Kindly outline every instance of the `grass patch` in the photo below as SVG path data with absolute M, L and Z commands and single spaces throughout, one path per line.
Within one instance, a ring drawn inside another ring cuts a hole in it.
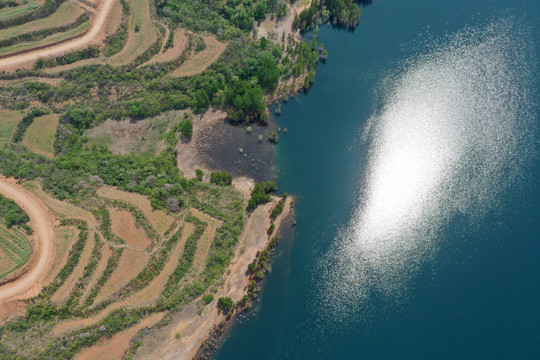
M 31 151 L 37 154 L 52 158 L 54 154 L 54 149 L 53 147 L 56 130 L 59 120 L 59 114 L 51 114 L 35 118 L 33 122 L 26 131 L 23 137 L 22 144 Z
M 23 116 L 19 111 L 12 110 L 0 108 L 0 148 L 2 148 L 9 143 L 14 127 L 20 122 Z

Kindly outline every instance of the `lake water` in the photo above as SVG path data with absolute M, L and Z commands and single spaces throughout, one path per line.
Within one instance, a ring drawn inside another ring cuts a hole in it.
M 329 51 L 329 61 L 318 68 L 315 84 L 308 94 L 291 98 L 276 121 L 289 132 L 281 137 L 275 156 L 280 190 L 297 195 L 297 227 L 280 244 L 264 285 L 261 300 L 248 320 L 237 321 L 215 357 L 219 359 L 352 359 L 540 359 L 540 186 L 540 167 L 538 155 L 540 1 L 418 1 L 376 0 L 365 12 L 355 33 L 323 26 L 318 37 Z

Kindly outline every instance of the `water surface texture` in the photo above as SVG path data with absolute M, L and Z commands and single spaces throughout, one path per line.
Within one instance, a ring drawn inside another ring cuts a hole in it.
M 278 123 L 289 130 L 276 149 L 279 189 L 298 195 L 295 235 L 286 237 L 280 244 L 256 311 L 246 319 L 237 322 L 216 357 L 220 359 L 323 359 L 346 358 L 385 359 L 540 359 L 540 308 L 536 305 L 540 295 L 540 208 L 538 142 L 538 50 L 540 6 L 537 1 L 523 1 L 516 4 L 500 1 L 413 2 L 380 0 L 365 10 L 359 27 L 354 33 L 323 27 L 319 39 L 330 52 L 328 63 L 319 67 L 314 88 L 284 105 Z

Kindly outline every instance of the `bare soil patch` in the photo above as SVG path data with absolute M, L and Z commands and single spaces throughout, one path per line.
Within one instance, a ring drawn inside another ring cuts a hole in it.
M 195 209 L 191 209 L 193 215 L 197 217 L 208 224 L 200 239 L 198 240 L 193 262 L 193 268 L 198 271 L 201 271 L 204 267 L 210 247 L 215 236 L 216 230 L 221 224 L 221 221 L 213 218 Z
M 208 170 L 203 168 L 203 162 L 197 150 L 197 146 L 196 145 L 203 136 L 204 132 L 214 123 L 225 121 L 227 114 L 221 110 L 209 109 L 203 116 L 193 116 L 193 134 L 190 141 L 181 141 L 178 146 L 177 166 L 186 178 L 195 178 L 195 171 L 198 167 L 208 173 Z M 209 174 L 206 174 L 206 179 L 208 182 Z
M 207 46 L 205 49 L 191 56 L 177 69 L 171 73 L 172 76 L 177 77 L 183 77 L 195 75 L 201 73 L 209 66 L 218 59 L 226 47 L 226 44 L 219 42 L 214 36 L 205 36 L 204 40 Z
M 49 68 L 42 70 L 46 73 L 51 74 L 56 74 L 62 71 L 64 71 L 87 65 L 100 64 L 105 62 L 105 56 L 101 56 L 103 57 L 85 59 L 80 61 L 65 65 Z
M 94 304 L 98 304 L 102 301 L 106 299 L 115 292 L 125 285 L 141 271 L 148 262 L 148 254 L 131 248 L 126 248 L 123 252 L 117 268 L 113 273 L 96 298 Z
M 127 241 L 129 244 L 134 246 L 139 249 L 143 250 L 147 248 L 150 242 L 143 230 L 136 227 L 135 220 L 130 212 L 123 210 L 119 210 L 115 208 L 109 208 L 112 224 L 112 231 L 121 238 Z
M 0 324 L 2 324 L 7 321 L 12 317 L 18 312 L 24 310 L 25 306 L 26 305 L 24 301 L 16 300 L 11 300 L 0 303 Z
M 162 313 L 151 314 L 148 318 L 143 319 L 140 323 L 132 327 L 117 334 L 110 340 L 103 342 L 84 351 L 80 355 L 76 356 L 76 360 L 92 360 L 96 359 L 105 360 L 121 359 L 128 348 L 130 344 L 130 340 L 137 334 L 137 332 L 145 327 L 152 327 L 162 319 L 165 314 Z
M 120 1 L 115 1 L 110 12 L 108 19 L 106 23 L 105 28 L 107 35 L 113 34 L 117 32 L 121 26 L 123 14 L 122 10 L 122 6 Z
M 151 205 L 150 200 L 142 195 L 134 193 L 125 192 L 109 186 L 102 186 L 97 192 L 98 195 L 102 197 L 117 200 L 123 200 L 139 208 L 149 220 L 151 224 L 160 234 L 164 234 L 170 227 L 174 219 L 173 217 L 159 210 L 154 210 Z
M 109 307 L 95 315 L 91 317 L 74 320 L 70 320 L 61 322 L 53 328 L 53 334 L 56 336 L 61 334 L 65 332 L 70 332 L 96 323 L 102 320 L 114 310 L 121 307 L 117 304 L 114 304 Z
M 140 154 L 156 155 L 159 151 L 162 142 L 159 130 L 148 120 L 133 121 L 127 120 L 117 121 L 109 119 L 101 124 L 85 132 L 85 134 L 89 139 L 88 146 L 97 145 L 105 146 L 115 154 L 124 155 L 133 152 Z

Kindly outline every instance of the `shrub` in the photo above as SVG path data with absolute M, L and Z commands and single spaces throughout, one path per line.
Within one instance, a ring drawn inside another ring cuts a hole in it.
M 217 185 L 223 186 L 227 186 L 232 184 L 233 179 L 232 175 L 224 171 L 220 171 L 222 172 L 212 172 L 210 182 Z
M 193 125 L 191 120 L 187 119 L 183 119 L 179 124 L 179 130 L 182 135 L 190 139 L 192 139 L 191 138 L 193 134 Z
M 206 304 L 208 304 L 212 302 L 214 298 L 214 295 L 212 294 L 207 294 L 203 296 L 203 302 Z
M 220 297 L 218 300 L 218 305 L 217 303 L 218 309 L 219 309 L 223 311 L 223 313 L 227 313 L 231 310 L 234 305 L 234 304 L 233 300 L 229 297 Z
M 204 176 L 204 174 L 202 170 L 198 169 L 195 170 L 196 178 L 197 180 L 202 181 Z

